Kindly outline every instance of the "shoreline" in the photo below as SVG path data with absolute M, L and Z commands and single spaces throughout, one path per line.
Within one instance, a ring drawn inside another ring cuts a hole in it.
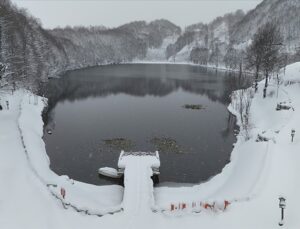
M 236 69 L 231 69 L 224 66 L 220 67 L 216 67 L 211 65 L 203 65 L 197 64 L 190 62 L 181 62 L 161 61 L 150 61 L 136 60 L 132 60 L 134 61 L 115 63 L 109 63 L 96 65 L 83 67 L 66 69 L 55 76 L 52 76 L 47 79 L 55 78 L 59 78 L 68 73 L 68 72 L 75 71 L 83 69 L 94 68 L 106 66 L 119 65 L 125 65 L 144 64 L 155 64 L 160 65 L 158 64 L 173 65 L 183 65 L 199 67 L 217 71 L 239 73 L 240 71 Z M 254 75 L 254 73 L 253 72 L 244 70 L 242 74 L 250 75 Z

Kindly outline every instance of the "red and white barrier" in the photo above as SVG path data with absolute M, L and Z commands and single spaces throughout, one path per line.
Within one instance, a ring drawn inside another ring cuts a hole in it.
M 218 201 L 208 202 L 210 201 L 202 202 L 196 202 L 186 203 L 184 202 L 176 204 L 172 203 L 170 206 L 170 211 L 172 212 L 177 211 L 192 210 L 190 211 L 197 210 L 204 210 L 215 211 L 215 212 L 219 211 L 223 211 L 227 210 L 231 202 L 227 200 L 223 200 L 225 201 Z

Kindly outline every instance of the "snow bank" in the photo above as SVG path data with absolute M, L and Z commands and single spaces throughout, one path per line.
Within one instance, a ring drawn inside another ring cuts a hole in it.
M 289 65 L 286 67 L 285 76 L 283 76 L 283 80 L 285 81 L 296 82 L 300 82 L 300 62 L 299 62 Z

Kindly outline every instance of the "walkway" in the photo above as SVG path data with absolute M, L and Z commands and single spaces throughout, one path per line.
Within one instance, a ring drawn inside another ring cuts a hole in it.
M 124 183 L 125 187 L 124 191 L 123 204 L 124 212 L 128 214 L 132 214 L 136 216 L 150 211 L 154 205 L 153 184 L 151 177 L 153 174 L 153 170 L 159 169 L 160 163 L 158 152 L 152 153 L 133 153 L 121 152 L 119 159 L 118 165 L 120 169 L 124 169 Z

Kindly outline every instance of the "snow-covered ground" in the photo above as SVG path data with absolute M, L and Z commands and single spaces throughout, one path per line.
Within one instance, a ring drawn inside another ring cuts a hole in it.
M 5 109 L 0 112 L 0 228 L 9 229 L 29 228 L 34 229 L 47 228 L 51 229 L 82 228 L 184 228 L 222 228 L 241 229 L 254 228 L 269 229 L 278 228 L 280 213 L 278 197 L 283 194 L 287 199 L 287 207 L 285 213 L 286 224 L 285 228 L 294 229 L 300 228 L 300 220 L 298 216 L 300 181 L 298 177 L 300 158 L 300 86 L 300 62 L 287 67 L 285 77 L 282 72 L 282 83 L 278 89 L 275 79 L 271 80 L 267 93 L 267 98 L 263 99 L 263 91 L 264 81 L 260 82 L 258 92 L 253 95 L 252 104 L 250 108 L 250 119 L 249 140 L 245 140 L 245 130 L 241 130 L 231 156 L 231 161 L 220 174 L 214 177 L 209 181 L 192 187 L 170 188 L 155 188 L 154 193 L 156 212 L 148 211 L 134 218 L 134 213 L 128 215 L 122 209 L 123 188 L 119 186 L 95 186 L 74 181 L 65 176 L 58 176 L 49 169 L 49 162 L 42 139 L 43 127 L 41 112 L 44 106 L 44 100 L 25 91 L 16 91 L 13 95 L 5 92 L 1 94 L 1 103 L 3 107 L 9 100 L 9 110 Z M 241 93 L 234 93 L 229 110 L 237 115 L 239 124 L 241 124 L 238 111 Z M 294 109 L 276 111 L 276 107 L 282 101 Z M 256 142 L 258 134 L 270 138 L 269 142 Z M 291 143 L 291 129 L 297 131 Z M 65 189 L 65 198 L 60 192 Z M 171 211 L 172 207 L 182 208 Z M 225 209 L 225 203 L 230 203 Z M 105 214 L 109 212 L 115 214 Z

